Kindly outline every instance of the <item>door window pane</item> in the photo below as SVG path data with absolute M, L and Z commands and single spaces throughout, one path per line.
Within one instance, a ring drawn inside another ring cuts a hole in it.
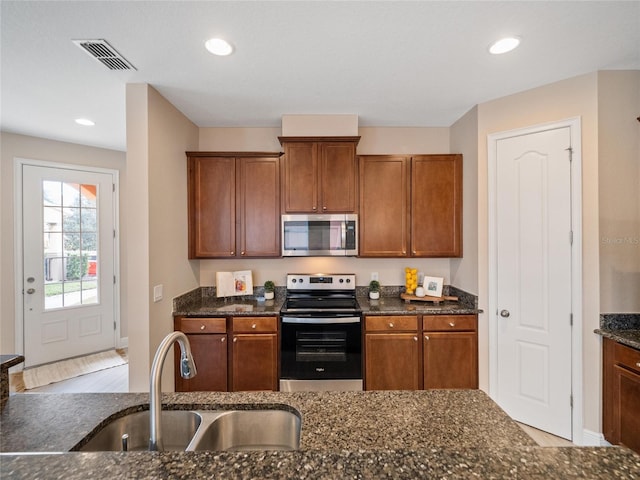
M 43 181 L 43 249 L 45 289 L 45 309 L 53 309 L 99 303 L 98 246 L 98 234 L 97 185 L 80 184 L 50 181 Z

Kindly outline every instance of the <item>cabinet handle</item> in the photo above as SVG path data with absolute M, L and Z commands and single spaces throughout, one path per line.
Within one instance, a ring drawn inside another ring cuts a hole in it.
M 455 327 L 455 323 L 453 322 L 449 322 L 449 326 L 451 327 Z
M 427 339 L 427 341 L 431 339 L 428 337 L 430 336 L 426 335 L 424 337 L 426 341 Z
M 241 255 L 244 256 L 246 254 L 245 251 L 241 251 Z
M 234 337 L 233 340 L 234 343 L 238 342 L 237 341 L 237 337 Z
M 640 362 L 637 362 L 636 364 L 637 365 L 635 366 L 640 368 Z
M 411 252 L 415 255 L 417 252 L 414 250 Z
M 414 341 L 418 341 L 418 340 L 417 336 L 415 336 L 413 337 Z
M 230 253 L 232 256 L 236 254 L 234 253 L 236 252 L 232 251 Z
M 394 328 L 394 324 L 393 323 L 389 323 L 389 328 Z
M 252 324 L 251 328 L 254 329 L 256 329 L 257 325 L 255 324 L 256 323 Z
M 327 207 L 325 206 L 323 206 L 323 210 L 327 210 Z
M 221 339 L 221 343 L 222 341 L 223 343 L 226 341 L 226 337 L 222 337 Z
M 206 326 L 205 325 L 201 325 L 200 328 L 200 330 L 205 330 Z

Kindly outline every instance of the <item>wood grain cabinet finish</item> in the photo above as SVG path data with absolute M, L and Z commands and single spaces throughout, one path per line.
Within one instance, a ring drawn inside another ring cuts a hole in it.
M 462 257 L 462 155 L 456 154 L 409 156 L 393 155 L 371 155 L 359 157 L 360 228 L 360 257 Z
M 232 317 L 231 347 L 231 380 L 230 391 L 278 390 L 278 352 L 277 317 Z
M 612 444 L 623 445 L 640 454 L 640 351 L 621 344 L 610 339 L 603 338 L 603 431 L 605 439 Z
M 357 168 L 355 150 L 360 137 L 278 137 L 284 149 L 282 176 L 282 208 L 285 213 L 357 213 Z
M 415 390 L 420 389 L 420 343 L 418 339 L 418 316 L 365 316 L 365 390 Z
M 449 315 L 423 316 L 421 323 L 418 316 L 365 316 L 365 390 L 375 390 L 461 388 L 478 388 L 478 376 L 477 317 L 473 315 Z
M 189 258 L 277 257 L 281 256 L 280 241 L 280 153 L 259 152 L 187 152 L 188 172 L 189 244 Z
M 478 352 L 477 317 L 473 315 L 463 316 L 459 315 L 451 316 L 437 315 L 439 316 L 423 316 L 423 388 L 428 389 L 451 388 L 461 388 L 474 389 L 478 388 Z
M 183 379 L 180 375 L 180 352 L 179 348 L 174 348 L 175 390 L 179 392 L 200 391 L 227 391 L 228 369 L 228 359 L 226 324 L 226 318 L 195 318 L 175 317 L 174 322 L 174 329 L 185 333 L 189 341 L 197 370 L 197 375 L 191 379 Z

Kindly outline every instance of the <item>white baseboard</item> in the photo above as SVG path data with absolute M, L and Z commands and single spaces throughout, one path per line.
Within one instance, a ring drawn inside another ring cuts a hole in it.
M 584 429 L 583 431 L 582 446 L 611 446 L 611 444 L 605 440 L 603 434 Z

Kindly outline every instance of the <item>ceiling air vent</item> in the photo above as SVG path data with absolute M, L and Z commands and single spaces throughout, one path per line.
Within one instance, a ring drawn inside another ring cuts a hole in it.
M 123 57 L 104 39 L 94 39 L 90 40 L 73 40 L 73 42 L 91 56 L 103 64 L 111 70 L 136 70 L 134 66 Z

